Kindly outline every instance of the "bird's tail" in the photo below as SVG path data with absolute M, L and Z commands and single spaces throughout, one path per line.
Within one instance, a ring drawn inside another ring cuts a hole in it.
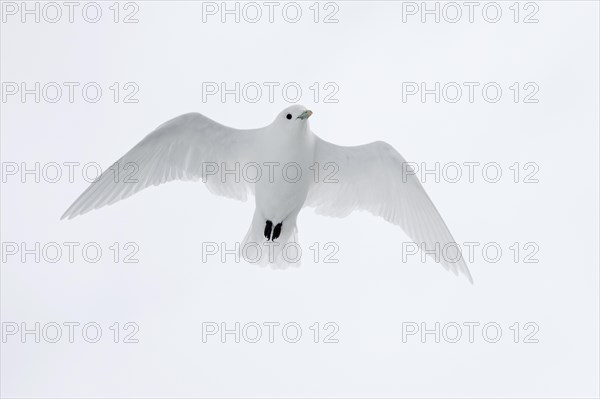
M 265 229 L 267 219 L 262 216 L 258 210 L 255 210 L 254 216 L 250 227 L 240 247 L 240 254 L 247 262 L 263 266 L 270 265 L 272 268 L 281 269 L 293 266 L 297 267 L 301 264 L 302 251 L 298 242 L 298 238 L 296 222 L 296 217 L 291 217 L 283 221 L 280 229 L 279 236 L 271 240 L 266 237 L 267 232 Z M 273 232 L 269 232 L 273 238 Z

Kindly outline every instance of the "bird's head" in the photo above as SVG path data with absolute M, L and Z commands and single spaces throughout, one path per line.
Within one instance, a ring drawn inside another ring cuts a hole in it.
M 301 105 L 294 105 L 285 109 L 278 114 L 274 122 L 278 126 L 285 128 L 298 129 L 304 129 L 308 127 L 308 118 L 314 113 L 305 107 Z

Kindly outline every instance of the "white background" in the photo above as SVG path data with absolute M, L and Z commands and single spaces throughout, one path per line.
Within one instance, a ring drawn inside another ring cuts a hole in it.
M 252 218 L 253 200 L 242 203 L 213 196 L 200 184 L 177 182 L 147 190 L 127 200 L 69 221 L 58 221 L 62 213 L 87 186 L 79 169 L 73 184 L 64 177 L 57 184 L 10 175 L 2 186 L 1 234 L 3 242 L 99 242 L 105 252 L 99 263 L 62 259 L 56 264 L 11 255 L 1 268 L 1 317 L 3 323 L 98 322 L 104 331 L 97 344 L 85 343 L 79 329 L 73 344 L 64 335 L 59 343 L 20 341 L 20 335 L 9 336 L 1 349 L 1 394 L 7 397 L 389 396 L 412 397 L 463 396 L 597 397 L 599 393 L 598 266 L 598 2 L 537 2 L 539 24 L 514 23 L 510 3 L 501 3 L 503 14 L 499 23 L 487 23 L 477 8 L 474 22 L 421 22 L 417 14 L 403 23 L 401 2 L 340 2 L 335 24 L 314 23 L 310 3 L 302 3 L 302 21 L 291 25 L 276 11 L 275 22 L 220 22 L 218 14 L 203 22 L 200 2 L 140 2 L 136 24 L 112 23 L 111 3 L 102 3 L 103 17 L 97 24 L 86 23 L 76 11 L 75 22 L 21 22 L 18 16 L 8 16 L 1 29 L 1 81 L 6 82 L 97 82 L 105 89 L 102 99 L 94 105 L 83 100 L 35 103 L 30 95 L 24 104 L 16 95 L 1 103 L 1 155 L 3 163 L 97 162 L 105 168 L 164 120 L 195 110 L 231 127 L 246 128 L 265 126 L 288 104 L 279 93 L 273 103 L 211 99 L 202 102 L 202 82 L 298 82 L 304 89 L 301 103 L 312 109 L 311 129 L 328 141 L 349 145 L 381 140 L 389 142 L 411 162 L 498 162 L 504 173 L 499 183 L 488 183 L 477 173 L 472 184 L 464 176 L 458 183 L 428 179 L 424 185 L 458 242 L 498 242 L 504 251 L 498 263 L 486 262 L 479 251 L 470 267 L 476 284 L 453 276 L 431 260 L 422 263 L 416 255 L 403 264 L 400 244 L 408 239 L 400 229 L 362 212 L 343 219 L 324 218 L 305 208 L 298 220 L 302 248 L 333 241 L 339 245 L 338 264 L 315 262 L 305 255 L 301 268 L 277 271 L 230 260 L 202 262 L 202 242 L 241 242 Z M 478 93 L 474 102 L 420 102 L 416 96 L 402 103 L 402 82 L 498 82 L 504 90 L 501 100 L 490 104 Z M 202 343 L 201 323 L 270 322 L 301 324 L 304 336 L 296 345 L 285 342 L 279 329 L 274 342 L 221 342 L 217 335 Z M 416 335 L 402 343 L 402 324 L 407 323 L 499 323 L 503 334 L 498 343 L 487 343 L 478 328 L 471 344 L 465 334 L 457 344 Z M 140 89 L 137 104 L 113 103 L 108 87 L 114 82 L 136 82 Z M 539 86 L 538 103 L 514 103 L 509 85 L 534 81 Z M 539 164 L 538 183 L 515 183 L 508 167 L 515 162 Z M 113 263 L 110 244 L 138 242 L 138 264 Z M 112 343 L 110 324 L 138 323 L 137 344 Z M 308 87 L 315 82 L 336 82 L 338 103 L 315 102 Z M 336 322 L 338 344 L 313 343 L 312 323 Z M 538 343 L 514 343 L 510 325 L 536 322 Z M 515 262 L 509 245 L 536 242 L 538 263 Z

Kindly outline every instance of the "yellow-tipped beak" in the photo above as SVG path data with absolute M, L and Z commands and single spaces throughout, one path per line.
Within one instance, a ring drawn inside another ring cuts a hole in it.
M 307 110 L 305 111 L 296 118 L 298 118 L 304 120 L 309 118 L 313 113 L 311 110 Z

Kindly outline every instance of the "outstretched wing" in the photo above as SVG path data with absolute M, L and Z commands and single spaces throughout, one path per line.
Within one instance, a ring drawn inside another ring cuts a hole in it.
M 174 180 L 204 180 L 210 191 L 218 195 L 245 201 L 249 192 L 253 191 L 252 185 L 229 175 L 225 180 L 220 172 L 225 168 L 233 171 L 235 163 L 243 163 L 252 152 L 257 133 L 253 130 L 238 130 L 224 126 L 198 113 L 188 113 L 175 118 L 159 126 L 97 178 L 64 213 L 61 219 L 74 217 L 126 198 L 152 185 L 158 185 Z
M 315 161 L 319 163 L 319 167 L 328 170 L 337 170 L 330 180 L 322 179 L 312 185 L 305 205 L 316 208 L 316 213 L 343 218 L 355 210 L 365 210 L 390 222 L 401 227 L 415 243 L 425 247 L 429 251 L 437 250 L 440 255 L 438 259 L 446 269 L 451 269 L 456 275 L 460 270 L 472 283 L 472 277 L 462 256 L 452 256 L 452 259 L 445 259 L 442 249 L 448 244 L 456 243 L 439 213 L 421 185 L 412 168 L 392 146 L 384 142 L 378 142 L 352 147 L 339 146 L 317 138 Z M 461 251 L 457 245 L 453 245 L 451 249 Z

